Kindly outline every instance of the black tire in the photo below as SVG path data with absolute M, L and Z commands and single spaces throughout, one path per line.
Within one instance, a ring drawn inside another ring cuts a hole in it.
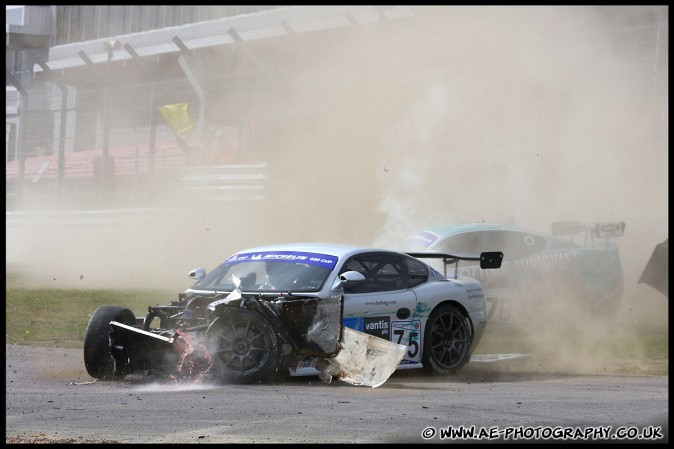
M 445 375 L 456 373 L 470 360 L 471 346 L 473 338 L 473 328 L 467 315 L 454 305 L 446 304 L 437 307 L 430 315 L 426 324 L 422 362 L 424 367 L 434 373 Z
M 101 306 L 92 315 L 87 327 L 84 340 L 84 361 L 87 372 L 91 377 L 102 380 L 107 380 L 113 378 L 118 377 L 115 373 L 115 364 L 110 351 L 109 336 L 110 328 L 109 323 L 114 320 L 129 325 L 134 325 L 136 320 L 132 311 L 123 307 L 109 306 Z
M 213 371 L 222 382 L 243 384 L 266 379 L 270 377 L 275 373 L 279 359 L 277 335 L 270 324 L 259 313 L 244 309 L 236 309 L 220 317 L 212 323 L 207 332 L 208 345 L 213 365 Z

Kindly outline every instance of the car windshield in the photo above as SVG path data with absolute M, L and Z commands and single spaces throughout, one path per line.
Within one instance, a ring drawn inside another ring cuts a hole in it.
M 315 292 L 320 290 L 328 276 L 335 266 L 337 261 L 336 257 L 322 254 L 274 251 L 270 252 L 236 254 L 209 273 L 191 288 L 203 290 L 232 291 L 235 287 L 235 279 L 240 280 L 242 291 L 251 292 L 271 292 L 275 291 L 292 292 Z
M 438 236 L 426 231 L 421 231 L 407 238 L 404 243 L 405 250 L 411 252 L 426 251 L 428 247 L 438 239 Z

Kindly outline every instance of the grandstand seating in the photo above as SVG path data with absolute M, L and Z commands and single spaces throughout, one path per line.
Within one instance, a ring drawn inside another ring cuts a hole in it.
M 109 156 L 114 159 L 115 177 L 123 178 L 146 175 L 149 173 L 149 143 L 122 147 L 114 147 L 109 149 Z M 187 154 L 174 142 L 160 142 L 155 145 L 153 171 L 157 173 L 181 171 L 187 162 Z M 83 151 L 65 151 L 65 179 L 94 178 L 94 162 L 96 157 L 102 154 L 101 148 Z M 58 154 L 30 157 L 25 159 L 24 176 L 27 181 L 38 182 L 50 182 L 56 180 L 58 169 Z M 6 163 L 6 182 L 17 181 L 19 174 L 19 161 L 15 160 Z

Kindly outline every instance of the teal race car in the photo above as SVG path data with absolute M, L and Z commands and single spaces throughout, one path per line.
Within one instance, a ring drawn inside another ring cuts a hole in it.
M 473 223 L 440 225 L 415 233 L 406 240 L 404 246 L 405 251 L 444 252 L 456 253 L 482 251 L 497 248 L 504 253 L 501 269 L 482 271 L 473 263 L 468 262 L 457 268 L 459 274 L 480 280 L 485 292 L 489 325 L 528 324 L 535 322 L 545 325 L 571 313 L 590 314 L 597 316 L 609 316 L 616 311 L 624 291 L 624 277 L 619 251 L 612 239 L 624 235 L 625 222 L 585 223 L 575 221 L 553 222 L 550 235 L 510 225 L 483 223 Z

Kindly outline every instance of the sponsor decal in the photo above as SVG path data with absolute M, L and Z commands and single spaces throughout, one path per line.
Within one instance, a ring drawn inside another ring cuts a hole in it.
M 624 222 L 612 222 L 610 223 L 597 223 L 595 227 L 595 235 L 600 238 L 620 237 L 624 234 L 625 224 Z
M 385 306 L 394 305 L 398 302 L 395 300 L 378 300 L 374 301 L 366 301 L 364 304 L 367 306 Z
M 525 270 L 533 269 L 544 266 L 562 266 L 560 267 L 571 265 L 574 261 L 576 257 L 576 253 L 564 252 L 558 253 L 537 255 L 524 258 L 515 261 L 515 265 L 518 269 Z
M 313 359 L 309 359 L 299 358 L 291 361 L 290 367 L 290 375 L 293 376 L 316 375 L 319 373 L 315 366 Z
M 227 259 L 223 264 L 229 264 L 243 262 L 275 261 L 282 262 L 299 262 L 331 269 L 333 269 L 338 259 L 335 256 L 323 254 L 305 252 L 287 251 L 270 251 L 268 252 L 246 253 L 236 254 Z
M 364 333 L 388 340 L 390 340 L 390 318 L 387 316 L 383 316 L 379 317 L 364 317 Z
M 363 318 L 361 317 L 358 317 L 354 318 L 344 318 L 342 323 L 345 326 L 358 331 L 363 332 L 363 325 L 364 327 Z
M 472 266 L 468 267 L 460 268 L 458 271 L 460 275 L 470 277 L 479 281 L 483 282 L 492 281 L 500 279 L 504 277 L 504 266 L 498 269 L 483 269 L 478 266 Z
M 369 317 L 358 317 L 344 318 L 342 322 L 344 326 L 348 327 L 355 330 L 387 340 L 391 340 L 390 335 L 390 317 L 386 316 L 373 316 Z
M 311 368 L 315 368 L 313 360 L 302 360 L 297 362 L 297 369 Z

